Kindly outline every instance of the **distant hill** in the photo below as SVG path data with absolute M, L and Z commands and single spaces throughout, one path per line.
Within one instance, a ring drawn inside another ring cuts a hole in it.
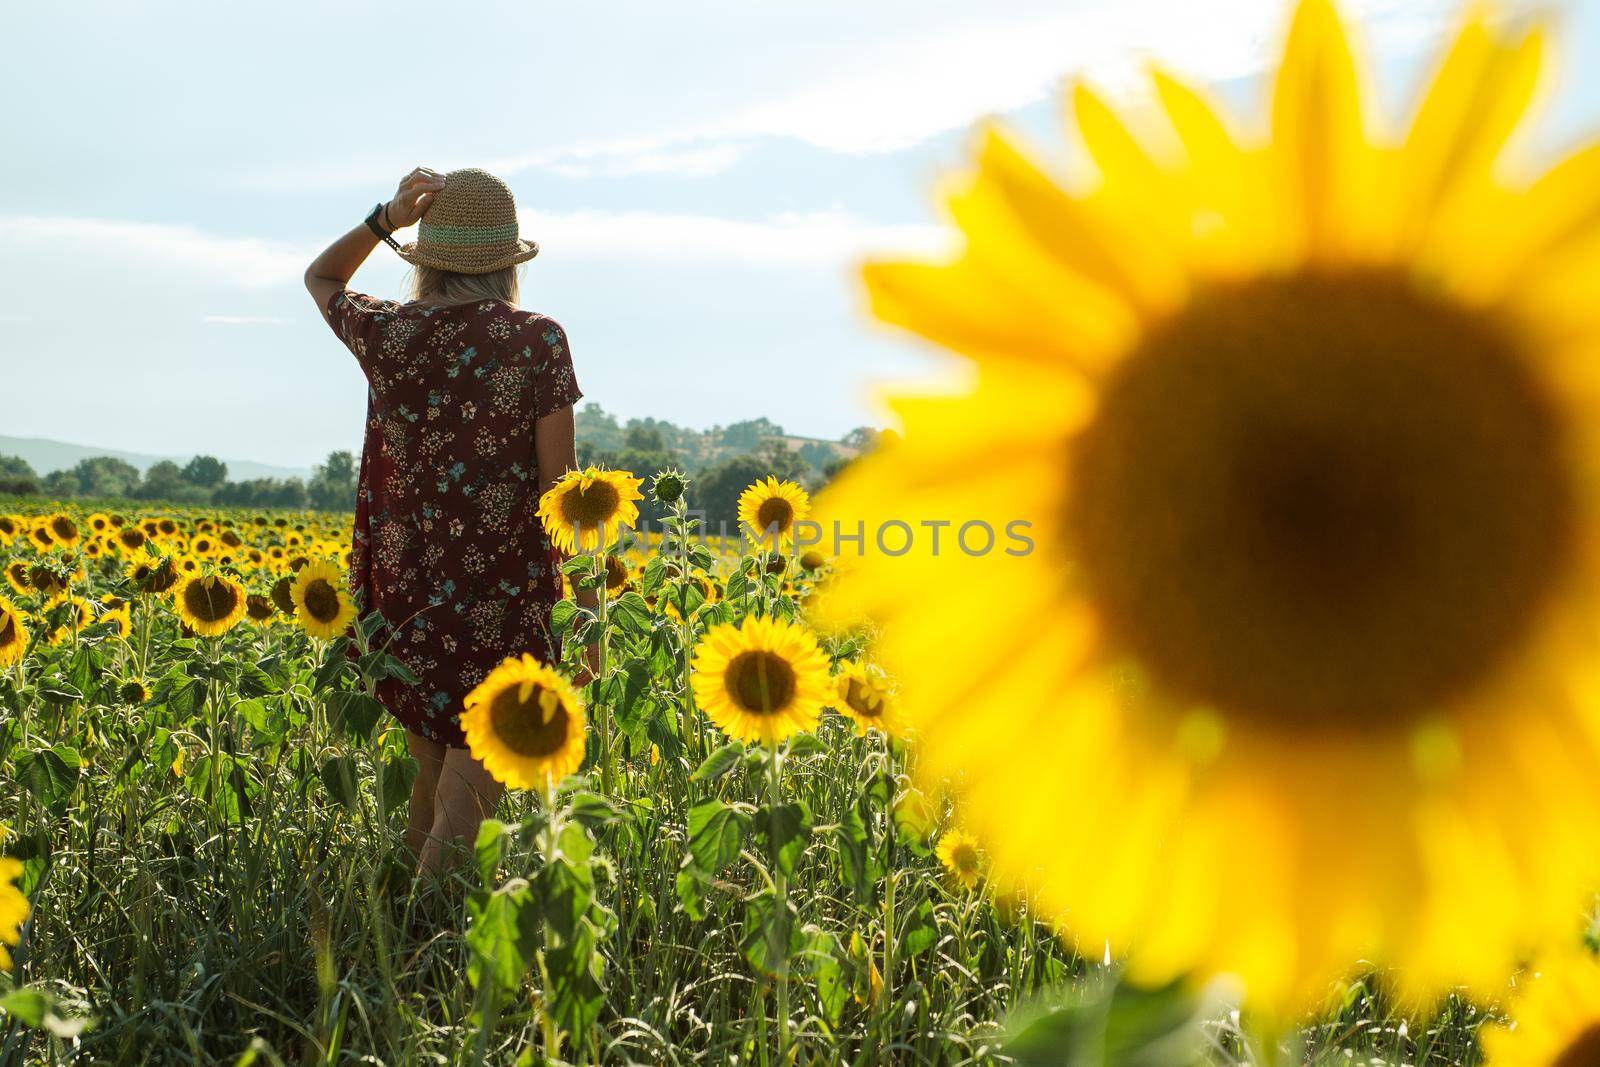
M 143 473 L 154 463 L 169 459 L 182 467 L 192 456 L 142 454 L 107 448 L 100 448 L 46 439 L 22 438 L 0 435 L 0 455 L 18 455 L 42 476 L 56 470 L 70 469 L 83 459 L 104 456 L 120 459 L 133 465 Z M 283 467 L 246 460 L 224 459 L 230 480 L 241 481 L 264 478 L 309 480 L 313 474 L 309 468 Z

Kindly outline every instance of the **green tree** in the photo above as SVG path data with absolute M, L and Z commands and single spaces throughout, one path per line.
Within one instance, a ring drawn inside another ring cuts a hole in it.
M 182 468 L 182 478 L 190 484 L 212 490 L 226 482 L 227 472 L 226 464 L 211 456 L 196 455 Z
M 12 455 L 0 455 L 0 478 L 32 478 L 37 480 L 37 473 L 27 461 L 21 457 Z
M 211 501 L 214 489 L 194 484 L 185 479 L 182 468 L 170 460 L 161 460 L 150 466 L 135 494 L 138 499 L 186 504 L 203 504 Z
M 784 436 L 782 427 L 763 417 L 731 424 L 722 430 L 721 442 L 728 447 L 752 451 L 759 447 L 765 438 Z
M 846 433 L 841 439 L 840 443 L 847 447 L 862 450 L 869 448 L 879 432 L 869 426 L 859 426 Z
M 744 490 L 757 481 L 772 476 L 784 480 L 803 481 L 806 473 L 805 464 L 792 452 L 782 447 L 780 442 L 768 442 L 777 448 L 767 447 L 757 453 L 732 457 L 707 469 L 697 477 L 691 490 L 690 507 L 704 512 L 707 532 L 733 534 L 737 528 L 738 499 Z
M 819 441 L 806 441 L 798 450 L 797 454 L 813 472 L 821 472 L 837 455 L 836 449 L 830 444 Z
M 44 494 L 56 499 L 68 499 L 76 494 L 78 482 L 71 470 L 57 470 L 49 473 L 41 482 L 41 488 Z
M 141 479 L 139 469 L 124 460 L 107 456 L 82 459 L 73 469 L 79 495 L 107 498 L 111 497 L 128 498 L 136 495 Z
M 592 451 L 613 451 L 620 448 L 623 442 L 623 433 L 615 417 L 604 410 L 598 403 L 588 402 L 575 413 L 575 432 L 578 443 L 589 445 Z
M 307 505 L 308 499 L 305 484 L 298 478 L 283 480 L 268 478 L 261 478 L 227 483 L 218 490 L 215 499 L 217 503 L 232 506 L 247 507 L 304 509 Z
M 345 511 L 354 509 L 357 484 L 357 472 L 355 456 L 349 451 L 340 450 L 330 453 L 325 463 L 315 467 L 312 478 L 306 487 L 310 505 L 315 509 L 329 511 Z

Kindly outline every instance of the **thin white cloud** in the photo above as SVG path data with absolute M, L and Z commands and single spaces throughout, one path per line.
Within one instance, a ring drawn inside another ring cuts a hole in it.
M 186 226 L 88 217 L 41 216 L 0 216 L 0 248 L 36 257 L 51 250 L 95 258 L 117 255 L 132 258 L 144 265 L 164 265 L 244 288 L 271 287 L 299 277 L 314 253 L 309 249 L 282 242 L 249 237 L 224 237 Z
M 989 116 L 1035 105 L 1054 96 L 1064 79 L 1081 77 L 1122 97 L 1145 94 L 1144 72 L 1153 61 L 1205 83 L 1257 75 L 1275 61 L 1285 25 L 1284 5 L 1262 0 L 1120 0 L 1116 3 L 1092 1 L 1014 12 L 995 4 L 957 23 L 930 21 L 931 31 L 844 37 L 824 65 L 796 62 L 788 87 L 719 114 L 707 112 L 650 135 L 595 140 L 480 163 L 499 174 L 535 170 L 576 178 L 639 175 L 710 176 L 731 169 L 760 139 L 786 139 L 844 155 L 901 151 Z M 1458 0 L 1349 0 L 1346 12 L 1373 54 L 1413 54 L 1434 41 L 1458 9 Z M 251 174 L 242 183 L 271 189 L 369 185 L 376 168 L 370 159 Z M 707 84 L 741 75 L 739 66 L 700 70 Z M 729 83 L 722 98 L 742 99 L 742 86 Z M 1542 0 L 1507 0 L 1506 9 L 1514 10 Z M 434 165 L 449 169 L 466 161 L 437 160 Z
M 682 213 L 588 211 L 549 213 L 523 212 L 522 229 L 552 254 L 594 258 L 721 262 L 752 266 L 843 265 L 864 254 L 876 251 L 931 253 L 947 248 L 949 233 L 939 226 L 879 224 L 842 212 L 782 213 L 759 219 L 743 220 Z
M 750 220 L 686 213 L 582 210 L 569 212 L 524 212 L 520 221 L 525 234 L 539 241 L 549 256 L 622 261 L 672 261 L 776 267 L 844 265 L 869 252 L 934 253 L 948 247 L 948 233 L 940 226 L 881 224 L 843 211 L 782 213 Z M 146 276 L 161 268 L 202 277 L 209 283 L 252 290 L 296 283 L 315 251 L 309 247 L 252 238 L 222 237 L 189 227 L 93 218 L 21 216 L 0 216 L 0 254 L 15 261 L 90 256 L 102 261 L 136 263 Z M 205 314 L 202 322 L 226 325 L 263 325 L 283 322 L 276 316 Z
M 703 177 L 723 172 L 737 163 L 744 155 L 744 146 L 733 142 L 688 144 L 693 138 L 673 136 L 590 143 L 556 151 L 493 160 L 483 165 L 492 172 L 510 174 L 527 170 L 539 170 L 570 178 L 654 175 L 685 177 Z
M 200 321 L 210 324 L 229 325 L 278 325 L 286 322 L 285 318 L 274 316 L 252 315 L 231 315 L 209 314 L 201 317 Z
M 1207 4 L 1166 0 L 1121 0 L 1117 3 L 1087 3 L 1009 20 L 1002 15 L 921 38 L 897 39 L 850 57 L 830 74 L 786 96 L 756 103 L 722 123 L 722 132 L 731 136 L 769 135 L 790 137 L 838 153 L 856 154 L 904 150 L 939 134 L 963 128 L 982 116 L 1014 111 L 1051 98 L 1065 79 L 1082 78 L 1121 97 L 1146 93 L 1146 72 L 1154 61 L 1201 82 L 1220 82 L 1258 74 L 1276 60 L 1284 27 L 1284 5 L 1256 0 L 1210 0 Z M 1456 0 L 1355 0 L 1347 5 L 1352 22 L 1380 55 L 1413 52 L 1436 36 L 1457 8 Z

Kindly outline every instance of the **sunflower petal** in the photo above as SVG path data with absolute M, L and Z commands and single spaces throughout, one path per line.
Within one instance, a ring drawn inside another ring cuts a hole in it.
M 1362 221 L 1372 161 L 1364 130 L 1362 81 L 1348 36 L 1331 0 L 1302 0 L 1292 22 L 1282 68 L 1274 88 L 1272 128 L 1287 201 L 1298 219 L 1302 255 L 1311 262 L 1342 261 L 1361 243 L 1358 228 Z

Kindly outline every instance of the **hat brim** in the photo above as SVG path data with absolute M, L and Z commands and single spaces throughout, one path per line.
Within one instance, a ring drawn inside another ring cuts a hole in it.
M 486 274 L 531 260 L 539 253 L 538 243 L 518 238 L 516 242 L 517 250 L 508 252 L 484 265 L 480 263 L 467 263 L 451 257 L 448 249 L 422 249 L 416 241 L 405 243 L 397 253 L 402 259 L 414 265 L 467 274 Z

